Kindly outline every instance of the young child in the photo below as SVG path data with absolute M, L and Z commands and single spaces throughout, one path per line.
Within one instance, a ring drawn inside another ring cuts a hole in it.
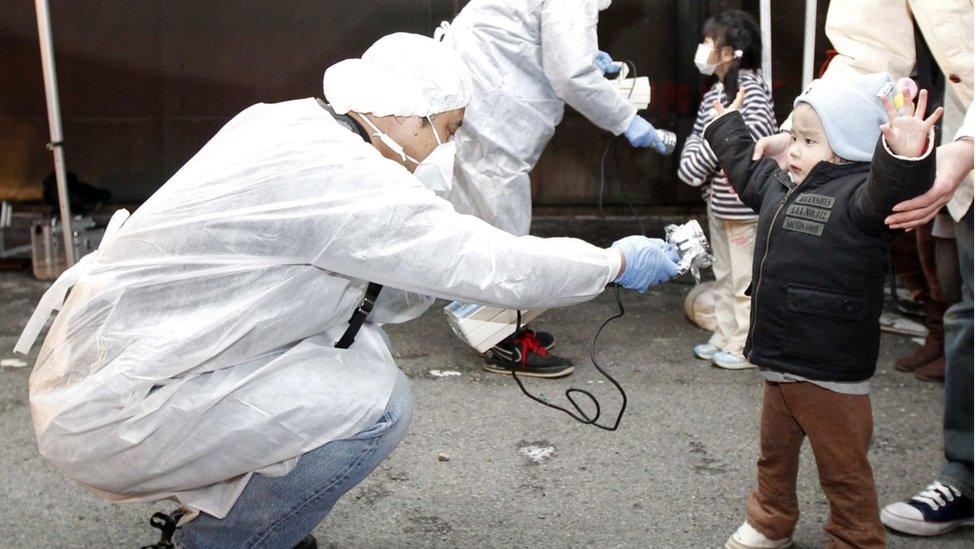
M 889 100 L 877 96 L 891 80 L 886 74 L 873 74 L 845 81 L 816 82 L 795 101 L 787 172 L 771 157 L 753 163 L 754 137 L 735 108 L 743 103 L 741 91 L 728 111 L 716 102 L 717 117 L 703 133 L 743 202 L 760 213 L 751 291 L 752 309 L 750 332 L 745 349 L 749 360 L 760 367 L 764 380 L 757 487 L 747 502 L 746 521 L 727 541 L 727 549 L 788 547 L 798 517 L 796 479 L 803 437 L 809 437 L 824 491 L 831 506 L 826 529 L 833 547 L 883 547 L 885 539 L 879 515 L 873 474 L 867 455 L 873 428 L 868 386 L 878 357 L 887 243 L 898 233 L 885 227 L 884 220 L 896 203 L 923 193 L 933 185 L 935 165 L 933 126 L 941 115 L 941 108 L 924 120 L 927 92 L 921 91 L 917 112 L 908 93 L 903 95 L 905 115 L 899 116 Z
M 703 32 L 704 38 L 696 53 L 695 62 L 702 74 L 716 76 L 715 82 L 703 97 L 692 132 L 686 141 L 679 162 L 678 177 L 687 184 L 702 187 L 708 210 L 709 235 L 715 258 L 712 268 L 716 278 L 714 287 L 716 328 L 709 341 L 695 346 L 693 350 L 695 356 L 722 368 L 737 369 L 753 367 L 742 355 L 749 326 L 750 298 L 744 294 L 750 281 L 758 216 L 752 209 L 742 203 L 726 179 L 712 150 L 702 138 L 703 127 L 715 117 L 713 102 L 718 101 L 727 106 L 740 89 L 744 92 L 744 99 L 740 112 L 752 136 L 757 139 L 775 133 L 776 127 L 771 93 L 760 75 L 762 44 L 758 22 L 750 15 L 740 10 L 730 10 L 706 20 Z

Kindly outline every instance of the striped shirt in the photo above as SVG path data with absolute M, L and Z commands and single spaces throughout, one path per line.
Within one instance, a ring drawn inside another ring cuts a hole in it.
M 755 212 L 741 202 L 719 166 L 717 158 L 702 136 L 705 125 L 714 118 L 715 112 L 712 104 L 716 99 L 726 104 L 729 100 L 721 82 L 717 82 L 705 94 L 700 105 L 692 133 L 685 142 L 679 162 L 678 177 L 689 185 L 703 187 L 703 198 L 708 202 L 715 217 L 730 220 L 754 220 L 758 218 Z M 757 71 L 741 70 L 739 74 L 739 87 L 745 90 L 744 101 L 740 111 L 754 139 L 774 134 L 777 130 L 771 93 Z

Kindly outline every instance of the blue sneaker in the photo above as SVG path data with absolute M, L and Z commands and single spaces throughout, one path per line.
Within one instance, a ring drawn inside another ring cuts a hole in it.
M 757 366 L 751 363 L 741 355 L 735 354 L 726 351 L 722 351 L 714 354 L 711 360 L 713 365 L 723 369 L 738 370 L 751 368 L 755 368 Z
M 703 360 L 711 360 L 715 354 L 721 351 L 721 349 L 710 343 L 705 343 L 694 346 L 693 351 L 694 356 Z
M 937 481 L 909 500 L 887 505 L 881 512 L 881 520 L 888 528 L 900 532 L 920 536 L 934 536 L 944 534 L 960 526 L 973 526 L 974 509 L 973 500 L 965 496 L 956 488 Z

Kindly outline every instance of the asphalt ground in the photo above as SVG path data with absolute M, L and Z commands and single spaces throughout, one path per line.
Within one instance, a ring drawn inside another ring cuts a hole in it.
M 723 371 L 691 357 L 691 347 L 708 336 L 682 317 L 682 300 L 690 285 L 672 282 L 642 294 L 622 292 L 627 315 L 611 324 L 598 342 L 599 358 L 627 391 L 628 405 L 619 431 L 607 432 L 577 423 L 524 397 L 510 377 L 483 372 L 480 359 L 449 331 L 440 302 L 414 322 L 388 328 L 399 364 L 412 381 L 415 414 L 404 443 L 364 482 L 350 491 L 315 532 L 322 547 L 719 547 L 744 518 L 744 502 L 755 482 L 761 383 L 757 371 Z M 97 499 L 38 456 L 27 403 L 28 368 L 1 368 L 0 383 L 0 547 L 136 547 L 159 538 L 146 522 L 153 511 L 172 509 L 173 503 L 113 504 Z M 908 337 L 884 334 L 877 374 L 872 383 L 875 430 L 871 455 L 881 504 L 911 496 L 933 479 L 942 464 L 942 387 L 893 370 L 893 360 L 917 345 Z M 621 400 L 588 361 L 589 345 L 598 326 L 617 310 L 610 291 L 591 302 L 571 308 L 549 311 L 533 324 L 558 336 L 557 352 L 573 359 L 579 367 L 571 377 L 556 381 L 528 380 L 529 388 L 557 402 L 569 386 L 596 392 L 609 418 Z M 17 335 L 46 285 L 22 273 L 0 273 L 0 358 L 10 358 Z M 824 546 L 828 505 L 818 483 L 814 458 L 805 444 L 798 484 L 801 518 L 794 536 L 799 548 Z M 538 221 L 535 231 L 541 234 L 571 234 L 602 244 L 633 229 L 630 220 L 614 220 L 608 227 L 595 218 Z M 925 539 L 889 534 L 890 547 L 973 547 L 973 528 L 963 528 L 941 538 Z M 648 221 L 651 234 L 659 233 L 662 222 Z M 442 378 L 432 370 L 458 372 Z

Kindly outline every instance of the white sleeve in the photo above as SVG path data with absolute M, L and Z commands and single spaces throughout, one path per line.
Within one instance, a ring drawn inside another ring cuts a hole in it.
M 304 223 L 315 228 L 316 239 L 307 241 L 318 252 L 312 264 L 326 270 L 424 295 L 465 302 L 475 302 L 515 309 L 544 308 L 568 305 L 585 301 L 599 294 L 617 273 L 606 250 L 576 239 L 562 238 L 515 237 L 474 217 L 457 213 L 450 204 L 434 195 L 397 164 L 384 160 L 369 163 L 367 180 L 337 199 L 324 200 L 304 213 Z
M 608 248 L 606 252 L 608 256 L 610 268 L 609 276 L 607 282 L 609 284 L 617 279 L 623 266 L 623 258 L 622 254 L 618 249 Z
M 378 283 L 416 294 L 514 308 L 544 308 L 580 303 L 601 293 L 611 277 L 611 262 L 606 250 L 572 238 L 515 237 L 472 216 L 462 215 L 428 189 L 401 165 L 384 158 L 376 149 L 340 126 L 311 99 L 252 107 L 231 121 L 125 224 L 128 237 L 123 245 L 113 245 L 104 260 L 123 261 L 133 257 L 175 258 L 190 257 L 213 264 L 274 265 L 311 265 L 338 276 Z M 144 238 L 162 231 L 166 238 Z
M 543 0 L 540 17 L 543 71 L 559 97 L 597 126 L 618 136 L 625 131 L 636 114 L 636 107 L 626 100 L 593 63 L 598 50 L 597 39 L 597 26 L 599 11 L 596 0 Z

